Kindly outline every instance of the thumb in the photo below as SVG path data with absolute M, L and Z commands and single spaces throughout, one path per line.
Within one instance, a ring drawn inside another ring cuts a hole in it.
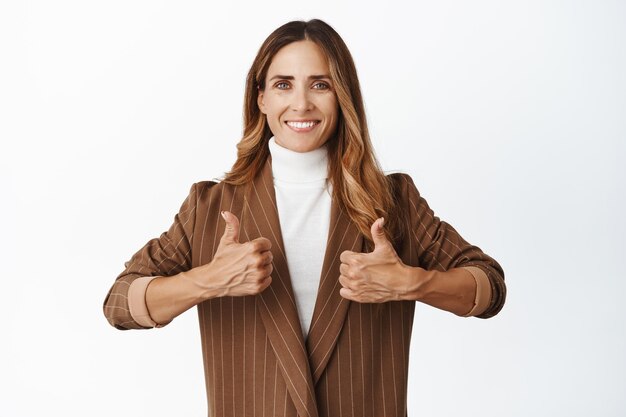
M 383 224 L 384 226 L 384 218 L 379 218 L 373 223 L 371 227 L 371 231 L 372 239 L 374 243 L 374 250 L 380 247 L 388 245 L 389 243 L 384 233 Z
M 222 237 L 222 241 L 230 242 L 239 243 L 239 221 L 237 217 L 233 214 L 227 211 L 222 211 L 221 214 L 226 222 L 225 230 Z

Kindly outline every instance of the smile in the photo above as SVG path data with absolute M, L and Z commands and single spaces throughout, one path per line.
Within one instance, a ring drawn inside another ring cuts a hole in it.
M 290 121 L 284 122 L 293 130 L 299 132 L 306 132 L 311 130 L 317 125 L 321 122 L 317 120 L 313 120 L 311 121 L 306 121 L 300 122 Z

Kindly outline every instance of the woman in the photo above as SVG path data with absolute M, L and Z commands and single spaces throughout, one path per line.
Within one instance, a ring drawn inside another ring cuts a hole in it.
M 248 74 L 244 108 L 244 135 L 238 145 L 238 159 L 222 181 L 195 183 L 170 229 L 138 250 L 115 281 L 104 303 L 104 314 L 112 325 L 122 330 L 164 326 L 181 313 L 197 304 L 210 415 L 335 416 L 347 411 L 356 416 L 405 416 L 409 345 L 415 300 L 462 316 L 493 317 L 503 306 L 506 290 L 501 266 L 477 247 L 469 244 L 448 224 L 435 217 L 407 174 L 384 175 L 376 162 L 370 142 L 359 83 L 351 55 L 339 35 L 323 21 L 292 21 L 275 30 L 263 43 Z

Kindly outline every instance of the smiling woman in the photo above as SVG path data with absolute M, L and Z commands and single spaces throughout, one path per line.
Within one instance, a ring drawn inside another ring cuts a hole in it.
M 181 313 L 197 305 L 203 347 L 209 416 L 337 416 L 345 412 L 357 416 L 406 416 L 408 360 L 415 302 L 419 301 L 460 316 L 488 318 L 500 312 L 507 294 L 502 267 L 492 258 L 464 240 L 452 226 L 436 217 L 407 174 L 385 175 L 379 167 L 371 145 L 356 69 L 347 47 L 335 30 L 321 20 L 289 22 L 275 30 L 263 43 L 248 73 L 244 109 L 244 134 L 238 145 L 237 160 L 221 182 L 203 181 L 194 184 L 169 230 L 136 252 L 115 281 L 104 302 L 104 315 L 118 329 L 144 329 L 165 326 Z
M 306 40 L 292 43 L 282 48 L 274 57 L 268 71 L 268 81 L 263 90 L 259 86 L 258 103 L 260 110 L 266 115 L 268 124 L 278 144 L 288 149 L 298 152 L 307 152 L 318 148 L 325 144 L 331 136 L 335 134 L 338 116 L 338 104 L 329 73 L 328 63 L 322 51 L 314 42 Z

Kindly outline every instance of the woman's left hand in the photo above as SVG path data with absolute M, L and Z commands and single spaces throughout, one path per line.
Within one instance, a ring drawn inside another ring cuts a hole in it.
M 339 283 L 344 287 L 340 289 L 340 295 L 344 298 L 363 303 L 378 303 L 406 299 L 411 290 L 411 268 L 403 263 L 397 254 L 392 244 L 385 236 L 382 229 L 384 218 L 379 218 L 372 224 L 371 231 L 375 247 L 372 253 L 358 253 L 350 251 L 341 252 L 340 261 L 341 259 Z

